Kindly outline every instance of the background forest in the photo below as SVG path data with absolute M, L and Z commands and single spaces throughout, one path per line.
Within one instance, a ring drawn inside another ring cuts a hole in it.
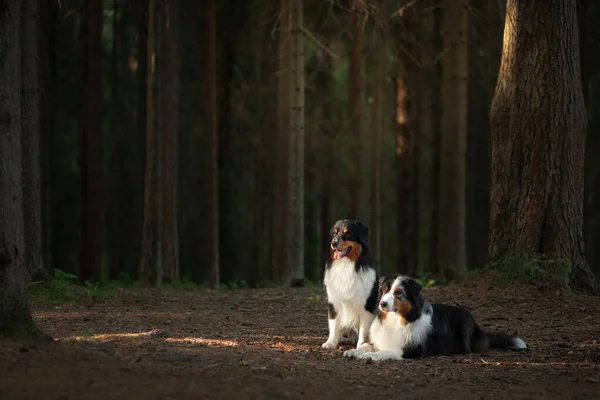
M 338 218 L 361 218 L 371 229 L 371 248 L 380 272 L 396 271 L 443 280 L 456 279 L 488 263 L 488 233 L 490 229 L 491 141 L 489 116 L 501 59 L 506 1 L 494 0 L 331 1 L 317 0 L 179 1 L 167 0 L 42 1 L 40 77 L 42 269 L 51 274 L 53 268 L 76 274 L 83 280 L 142 280 L 152 284 L 185 279 L 212 284 L 236 282 L 256 286 L 302 279 L 321 280 L 329 226 Z M 584 228 L 587 260 L 596 274 L 600 272 L 600 249 L 595 244 L 600 234 L 600 148 L 599 85 L 600 69 L 593 61 L 600 47 L 598 40 L 600 4 L 578 0 L 581 68 L 588 119 L 585 167 Z

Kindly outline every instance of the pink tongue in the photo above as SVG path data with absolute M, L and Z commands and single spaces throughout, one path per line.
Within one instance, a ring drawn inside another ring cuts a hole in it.
M 335 260 L 340 260 L 338 259 L 342 258 L 342 253 L 343 252 L 336 250 L 333 255 L 333 256 Z

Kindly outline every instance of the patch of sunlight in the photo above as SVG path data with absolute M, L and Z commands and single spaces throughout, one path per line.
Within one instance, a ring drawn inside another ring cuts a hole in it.
M 207 339 L 199 337 L 189 337 L 185 338 L 166 338 L 165 342 L 175 343 L 198 344 L 207 346 L 222 347 L 238 347 L 240 343 L 235 341 L 230 340 L 212 339 Z
M 64 340 L 86 341 L 95 340 L 109 340 L 123 338 L 133 338 L 149 336 L 148 332 L 142 332 L 138 333 L 120 333 L 102 334 L 98 334 L 88 335 L 90 334 L 69 337 L 65 337 Z
M 505 366 L 514 366 L 535 367 L 533 368 L 541 367 L 545 368 L 549 366 L 558 367 L 578 366 L 583 367 L 594 367 L 594 364 L 587 361 L 560 361 L 544 362 L 522 361 L 513 362 L 509 361 L 493 362 L 488 362 L 482 359 L 481 361 L 486 365 Z

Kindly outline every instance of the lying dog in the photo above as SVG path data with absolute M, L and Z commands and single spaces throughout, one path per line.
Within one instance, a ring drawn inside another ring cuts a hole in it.
M 451 355 L 483 352 L 491 348 L 502 349 L 522 350 L 527 348 L 526 343 L 519 337 L 496 333 L 488 333 L 479 328 L 472 314 L 464 308 L 439 304 L 431 304 L 421 292 L 422 287 L 413 279 L 402 274 L 396 277 L 380 278 L 379 293 L 380 298 L 378 315 L 370 327 L 370 341 L 359 348 L 345 351 L 343 356 L 377 360 L 400 360 L 404 358 L 418 358 L 439 355 Z
M 368 247 L 368 228 L 359 221 L 355 220 L 339 220 L 332 226 L 330 236 L 330 250 L 325 269 L 324 280 L 328 298 L 328 315 L 329 337 L 322 347 L 334 349 L 339 345 L 344 331 L 350 331 L 350 336 L 358 331 L 357 347 L 368 341 L 368 332 L 375 315 L 377 304 L 378 287 L 376 273 Z

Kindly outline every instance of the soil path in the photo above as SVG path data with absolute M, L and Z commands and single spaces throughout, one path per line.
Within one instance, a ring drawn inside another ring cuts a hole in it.
M 57 340 L 48 346 L 38 347 L 0 340 L 0 399 L 162 399 L 235 398 L 270 399 L 293 398 L 408 398 L 481 399 L 528 398 L 559 399 L 600 399 L 600 299 L 587 296 L 541 292 L 535 288 L 497 288 L 488 278 L 467 283 L 428 289 L 432 301 L 459 304 L 470 308 L 484 329 L 519 333 L 531 348 L 526 352 L 492 351 L 482 354 L 380 363 L 343 358 L 340 350 L 324 350 L 319 347 L 327 335 L 325 295 L 321 288 L 241 290 L 204 292 L 155 292 L 143 290 L 123 291 L 108 301 L 57 306 L 32 304 L 33 315 L 39 325 Z

